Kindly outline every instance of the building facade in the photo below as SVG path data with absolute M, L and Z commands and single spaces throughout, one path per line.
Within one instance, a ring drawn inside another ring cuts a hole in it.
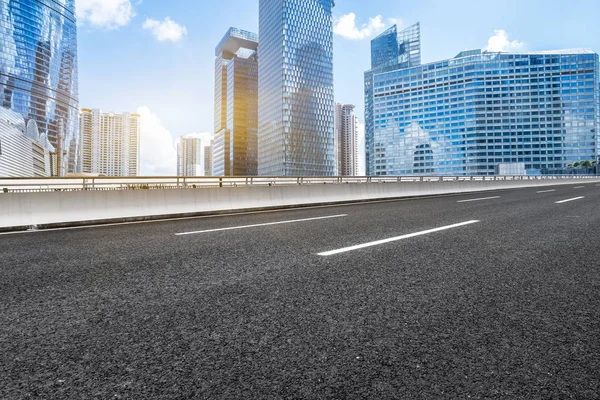
M 522 53 L 494 53 L 477 50 L 462 52 L 452 59 L 424 65 L 413 65 L 372 74 L 371 125 L 366 135 L 369 175 L 400 175 L 423 174 L 448 175 L 494 175 L 499 164 L 524 164 L 526 174 L 564 174 L 569 164 L 584 160 L 596 161 L 599 153 L 598 134 L 600 127 L 600 101 L 599 56 L 591 50 L 576 49 L 555 51 Z
M 77 36 L 74 0 L 51 1 L 9 0 L 0 0 L 0 83 L 0 107 L 12 110 L 20 114 L 28 124 L 30 120 L 34 120 L 41 135 L 44 135 L 60 155 L 57 160 L 61 164 L 55 172 L 60 175 L 65 175 L 69 172 L 77 172 L 79 168 L 78 127 Z
M 52 156 L 54 149 L 50 144 L 45 133 L 40 134 L 36 121 L 30 118 L 27 123 L 21 114 L 5 108 L 0 108 L 0 177 L 50 177 L 53 173 L 53 166 L 56 170 L 56 165 L 52 165 Z
M 358 120 L 354 111 L 355 105 L 336 103 L 335 110 L 335 142 L 336 164 L 336 174 L 340 176 L 358 176 Z
M 256 175 L 258 166 L 258 59 L 257 55 L 258 39 L 256 34 L 231 27 L 216 48 L 215 77 L 215 142 L 213 158 L 213 175 L 218 176 L 241 176 Z
M 114 177 L 139 176 L 140 172 L 140 115 L 127 113 L 120 114 L 110 113 L 104 113 L 97 109 L 82 109 L 80 115 L 80 122 L 81 172 L 83 173 Z
M 333 48 L 333 26 L 332 13 L 335 0 L 259 0 L 259 32 L 261 43 L 259 50 L 259 148 L 258 164 L 260 175 L 306 176 L 333 175 L 335 171 L 334 136 Z
M 213 163 L 212 149 L 213 145 L 213 141 L 211 140 L 209 145 L 204 146 L 204 175 L 207 176 L 213 176 L 213 171 L 212 167 Z
M 182 136 L 177 141 L 177 176 L 186 176 L 190 177 L 203 176 L 205 175 L 205 149 L 200 138 L 194 137 L 188 137 Z
M 365 102 L 365 166 L 367 175 L 375 175 L 375 168 L 373 163 L 374 151 L 375 124 L 374 115 L 374 98 L 373 94 L 374 80 L 374 75 L 403 68 L 415 67 L 421 64 L 420 24 L 418 23 L 398 32 L 396 24 L 385 31 L 371 41 L 371 69 L 365 72 L 364 82 Z

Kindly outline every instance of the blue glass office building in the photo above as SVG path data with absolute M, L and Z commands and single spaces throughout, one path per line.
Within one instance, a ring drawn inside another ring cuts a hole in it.
M 259 34 L 261 42 L 259 48 L 259 100 L 258 167 L 259 175 L 292 176 L 305 175 L 310 176 L 333 175 L 335 170 L 334 139 L 333 45 L 333 0 L 259 0 Z
M 527 174 L 564 174 L 569 164 L 584 160 L 596 161 L 599 153 L 598 134 L 600 127 L 600 101 L 599 56 L 591 50 L 581 49 L 524 53 L 493 53 L 477 50 L 462 52 L 452 59 L 423 65 L 404 60 L 397 62 L 396 54 L 385 45 L 390 42 L 383 35 L 372 42 L 373 69 L 365 74 L 367 173 L 371 175 L 400 175 L 423 174 L 448 175 L 493 175 L 497 165 L 524 163 Z
M 52 146 L 61 153 L 61 173 L 78 171 L 78 123 L 77 64 L 77 32 L 74 0 L 0 0 L 0 106 L 18 112 L 27 120 L 35 120 L 41 134 L 46 134 Z

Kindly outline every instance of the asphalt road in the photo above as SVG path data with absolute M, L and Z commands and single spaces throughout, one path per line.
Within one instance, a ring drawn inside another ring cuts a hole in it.
M 5 235 L 0 236 L 0 399 L 427 399 L 600 399 L 600 186 L 590 183 L 584 187 L 564 186 L 376 203 Z

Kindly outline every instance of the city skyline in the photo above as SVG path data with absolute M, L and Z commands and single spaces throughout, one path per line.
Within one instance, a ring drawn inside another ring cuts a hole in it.
M 142 136 L 148 138 L 142 157 L 142 173 L 159 175 L 171 169 L 174 176 L 175 163 L 152 164 L 155 159 L 165 160 L 175 154 L 174 140 L 178 136 L 193 133 L 212 133 L 213 48 L 225 29 L 233 26 L 256 31 L 258 27 L 258 1 L 230 1 L 228 19 L 217 18 L 217 5 L 191 2 L 185 7 L 174 7 L 167 3 L 157 4 L 120 1 L 122 7 L 111 10 L 108 6 L 88 6 L 84 0 L 78 0 L 80 20 L 80 95 L 83 104 L 92 102 L 105 109 L 138 111 L 148 122 Z M 465 48 L 484 48 L 489 45 L 510 50 L 546 50 L 577 47 L 589 47 L 597 51 L 600 47 L 599 30 L 592 22 L 592 16 L 600 10 L 600 6 L 593 1 L 576 1 L 572 11 L 549 10 L 542 16 L 527 10 L 535 10 L 542 2 L 534 1 L 525 4 L 510 0 L 496 6 L 496 12 L 479 19 L 473 17 L 485 13 L 485 5 L 471 1 L 461 1 L 452 10 L 443 2 L 426 1 L 406 7 L 378 0 L 367 3 L 349 0 L 337 2 L 334 12 L 336 31 L 334 38 L 335 101 L 356 104 L 360 123 L 364 123 L 362 74 L 369 66 L 369 41 L 399 19 L 403 28 L 418 20 L 428 30 L 423 39 L 423 62 L 452 57 Z M 108 57 L 119 72 L 119 95 L 115 97 L 111 87 L 101 87 L 102 76 L 113 76 L 113 68 L 105 68 Z M 578 17 L 579 25 L 572 25 L 568 16 L 577 9 L 587 9 L 586 13 Z M 200 25 L 193 20 L 195 15 L 204 15 L 208 23 Z M 103 51 L 90 46 L 99 41 L 104 42 Z

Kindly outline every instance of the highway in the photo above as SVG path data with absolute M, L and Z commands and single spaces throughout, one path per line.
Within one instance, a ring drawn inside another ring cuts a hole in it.
M 5 399 L 412 399 L 600 399 L 600 181 L 579 186 L 569 185 L 222 216 L 0 235 L 0 398 Z

